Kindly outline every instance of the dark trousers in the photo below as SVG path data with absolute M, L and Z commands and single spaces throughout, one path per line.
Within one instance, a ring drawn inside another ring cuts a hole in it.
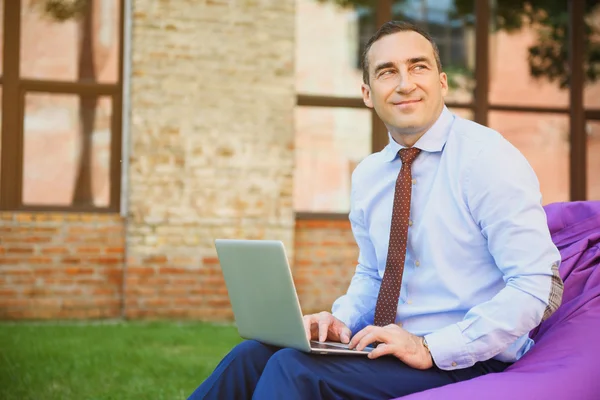
M 250 340 L 241 343 L 226 355 L 211 375 L 194 392 L 188 400 L 211 399 L 227 400 L 236 399 L 389 399 L 469 379 L 490 373 L 503 371 L 509 364 L 494 360 L 478 363 L 469 368 L 451 371 L 440 370 L 436 367 L 426 370 L 419 370 L 409 367 L 395 357 L 387 356 L 372 360 L 365 356 L 319 355 L 308 354 L 290 348 L 282 349 L 266 345 Z

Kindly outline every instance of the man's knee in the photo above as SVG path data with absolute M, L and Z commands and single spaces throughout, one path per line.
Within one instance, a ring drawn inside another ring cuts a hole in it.
M 232 349 L 230 353 L 235 358 L 257 358 L 270 357 L 274 351 L 272 347 L 261 343 L 257 341 L 253 340 L 245 340 Z
M 271 374 L 272 373 L 280 375 L 292 372 L 296 377 L 305 370 L 304 366 L 311 360 L 309 355 L 298 350 L 287 348 L 278 351 L 270 358 L 265 368 L 265 373 Z

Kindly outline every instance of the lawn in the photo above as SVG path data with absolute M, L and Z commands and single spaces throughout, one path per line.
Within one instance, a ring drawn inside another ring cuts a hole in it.
M 55 399 L 65 400 L 74 399 L 185 399 L 212 371 L 221 358 L 236 344 L 241 341 L 234 327 L 197 323 L 157 322 L 107 322 L 97 323 L 0 323 L 0 400 Z

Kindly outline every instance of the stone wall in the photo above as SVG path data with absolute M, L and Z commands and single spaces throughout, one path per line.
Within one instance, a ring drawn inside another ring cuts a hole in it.
M 0 319 L 103 318 L 121 317 L 124 243 L 124 224 L 119 216 L 99 214 L 17 213 L 0 212 Z
M 131 103 L 131 142 L 127 236 L 128 264 L 126 313 L 129 317 L 174 315 L 216 319 L 230 315 L 229 304 L 215 256 L 214 238 L 282 239 L 293 257 L 294 217 L 292 201 L 293 149 L 293 112 L 295 103 L 294 74 L 294 18 L 295 4 L 294 0 L 250 1 L 165 1 L 135 0 L 133 4 Z

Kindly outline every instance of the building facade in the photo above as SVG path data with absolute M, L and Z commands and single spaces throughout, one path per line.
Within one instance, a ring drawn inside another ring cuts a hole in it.
M 365 39 L 381 21 L 403 17 L 427 26 L 434 35 L 453 81 L 448 103 L 453 112 L 496 128 L 525 154 L 539 176 L 545 203 L 573 199 L 573 154 L 573 117 L 570 88 L 530 77 L 527 50 L 539 40 L 536 26 L 512 32 L 489 30 L 482 40 L 478 25 L 492 26 L 494 8 L 476 9 L 476 2 L 458 18 L 455 1 L 373 1 L 369 6 L 341 7 L 334 1 L 300 0 L 213 0 L 193 1 L 113 0 L 65 1 L 53 9 L 46 0 L 4 0 L 2 4 L 1 76 L 0 205 L 0 319 L 167 318 L 229 320 L 233 317 L 213 244 L 215 238 L 275 239 L 284 241 L 304 312 L 324 311 L 346 289 L 355 267 L 358 253 L 347 219 L 350 175 L 361 159 L 386 144 L 380 121 L 360 101 L 360 51 Z M 600 201 L 600 84 L 592 82 L 582 88 L 585 142 L 584 197 Z M 597 14 L 585 13 L 587 24 L 598 26 Z M 476 84 L 483 75 L 486 84 Z

